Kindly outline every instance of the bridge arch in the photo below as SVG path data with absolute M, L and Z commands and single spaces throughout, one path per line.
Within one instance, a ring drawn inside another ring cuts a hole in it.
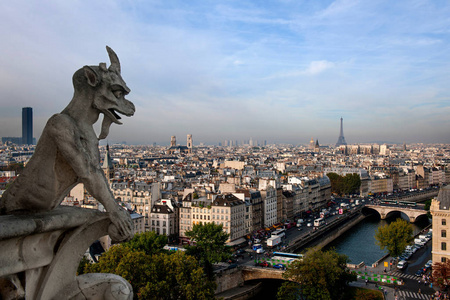
M 371 211 L 375 211 L 379 214 L 381 219 L 385 219 L 390 216 L 394 213 L 402 213 L 406 215 L 411 223 L 415 222 L 417 218 L 421 217 L 424 215 L 426 216 L 427 212 L 425 210 L 421 209 L 414 209 L 406 207 L 389 206 L 377 205 L 366 205 L 363 209 L 363 213 L 365 212 L 366 213 Z

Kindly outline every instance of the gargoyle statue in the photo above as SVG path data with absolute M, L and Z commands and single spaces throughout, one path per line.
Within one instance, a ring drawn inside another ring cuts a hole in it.
M 73 74 L 74 95 L 70 103 L 61 113 L 53 115 L 48 121 L 37 144 L 35 152 L 23 172 L 4 193 L 0 200 L 0 214 L 25 214 L 49 211 L 60 205 L 67 193 L 78 183 L 83 183 L 89 193 L 104 205 L 106 211 L 110 213 L 111 222 L 116 226 L 110 226 L 109 233 L 113 241 L 118 242 L 131 238 L 132 232 L 131 217 L 116 202 L 107 182 L 106 178 L 100 167 L 100 155 L 98 147 L 98 140 L 106 138 L 109 132 L 109 128 L 112 123 L 121 124 L 119 113 L 131 117 L 135 111 L 134 104 L 124 98 L 130 91 L 122 78 L 119 59 L 111 48 L 106 47 L 111 63 L 109 69 L 104 62 L 96 66 L 85 66 Z M 100 135 L 98 139 L 92 125 L 98 121 L 101 112 L 104 116 Z

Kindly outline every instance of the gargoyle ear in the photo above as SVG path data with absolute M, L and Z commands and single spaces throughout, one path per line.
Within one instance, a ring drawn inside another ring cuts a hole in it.
M 89 66 L 85 66 L 83 67 L 88 84 L 92 86 L 92 87 L 96 87 L 99 83 L 99 77 L 96 71 L 90 67 Z

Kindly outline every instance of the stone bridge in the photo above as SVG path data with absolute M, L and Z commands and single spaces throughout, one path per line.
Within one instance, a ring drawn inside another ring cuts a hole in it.
M 248 281 L 268 279 L 273 279 L 284 280 L 282 276 L 284 271 L 277 269 L 266 267 L 260 267 L 244 265 L 240 265 L 239 267 L 233 269 L 222 271 L 216 274 L 216 284 L 217 282 L 216 296 L 220 297 L 224 297 L 225 295 L 220 293 L 226 292 L 231 289 L 244 285 L 244 283 Z
M 426 210 L 422 209 L 416 209 L 405 207 L 394 206 L 378 205 L 365 205 L 363 212 L 368 209 L 377 211 L 382 219 L 386 219 L 391 213 L 400 212 L 404 213 L 409 219 L 411 223 L 414 223 L 418 217 L 422 216 L 426 216 L 427 212 Z
M 282 280 L 284 279 L 282 276 L 284 272 L 284 271 L 278 269 L 266 267 L 259 267 L 245 266 L 242 270 L 243 280 L 245 281 L 263 279 L 278 279 Z

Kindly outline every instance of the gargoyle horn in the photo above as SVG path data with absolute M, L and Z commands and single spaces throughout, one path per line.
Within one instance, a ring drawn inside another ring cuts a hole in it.
M 120 74 L 121 72 L 120 62 L 117 55 L 116 54 L 110 47 L 106 46 L 107 51 L 110 59 L 111 64 L 109 68 L 109 70 L 117 73 Z

